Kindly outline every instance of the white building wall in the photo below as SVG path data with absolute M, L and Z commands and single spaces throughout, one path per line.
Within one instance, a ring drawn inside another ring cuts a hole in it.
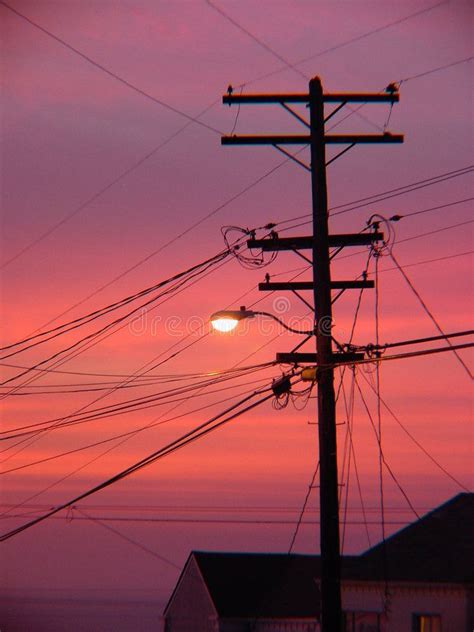
M 195 560 L 191 557 L 172 598 L 166 612 L 165 623 L 165 632 L 218 632 L 218 625 L 216 612 Z
M 441 586 L 414 584 L 395 584 L 389 583 L 390 596 L 389 617 L 381 616 L 381 632 L 412 632 L 412 622 L 414 614 L 427 614 L 440 615 L 442 623 L 442 632 L 472 632 L 469 627 L 468 616 L 468 601 L 466 589 L 450 586 Z M 383 602 L 384 586 L 379 584 L 345 583 L 343 585 L 342 603 L 344 611 L 366 611 L 383 613 Z
M 219 632 L 310 632 L 320 632 L 320 628 L 318 623 L 309 621 L 306 619 L 293 619 L 284 621 L 273 619 L 262 620 L 250 619 L 229 619 L 221 621 Z

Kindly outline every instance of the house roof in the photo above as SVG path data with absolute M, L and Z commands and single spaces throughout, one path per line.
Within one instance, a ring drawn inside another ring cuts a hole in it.
M 218 614 L 223 617 L 235 618 L 264 617 L 283 617 L 316 618 L 319 614 L 319 564 L 313 556 L 280 554 L 193 552 Z
M 387 576 L 389 580 L 458 583 L 470 582 L 474 580 L 474 549 L 473 545 L 474 523 L 474 493 L 462 493 L 428 513 L 419 520 L 409 525 L 386 539 L 385 544 L 380 543 L 360 556 L 360 571 L 363 578 L 382 579 L 385 575 L 385 558 L 387 561 Z
M 344 580 L 423 582 L 464 584 L 474 581 L 474 552 L 472 538 L 474 531 L 474 493 L 463 493 L 453 498 L 387 539 L 359 556 L 344 556 L 342 560 L 342 576 Z M 190 554 L 195 558 L 217 612 L 219 616 L 233 618 L 271 617 L 278 618 L 311 618 L 319 616 L 319 604 L 320 556 L 300 555 L 276 553 L 224 553 L 196 551 Z

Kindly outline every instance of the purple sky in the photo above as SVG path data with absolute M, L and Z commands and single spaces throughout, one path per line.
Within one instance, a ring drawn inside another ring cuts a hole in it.
M 472 11 L 468 2 L 342 1 L 215 2 L 231 18 L 254 35 L 253 39 L 203 1 L 83 1 L 11 0 L 11 7 L 102 66 L 156 99 L 194 118 L 213 103 L 197 124 L 130 88 L 0 4 L 3 56 L 1 285 L 3 309 L 0 321 L 4 345 L 21 339 L 81 301 L 58 322 L 89 312 L 185 269 L 222 249 L 221 225 L 255 227 L 308 213 L 311 207 L 309 174 L 288 162 L 232 202 L 233 197 L 282 162 L 283 156 L 269 147 L 220 147 L 220 134 L 233 130 L 237 111 L 219 101 L 229 83 L 245 92 L 306 92 L 309 77 L 319 74 L 327 91 L 380 92 L 389 82 L 400 81 L 400 101 L 390 113 L 388 105 L 368 105 L 337 127 L 338 133 L 380 133 L 390 115 L 388 130 L 405 134 L 405 144 L 356 147 L 327 169 L 330 207 L 466 167 L 472 162 L 472 61 L 444 67 L 471 56 Z M 275 411 L 269 403 L 205 439 L 80 504 L 89 515 L 125 520 L 105 523 L 180 568 L 191 549 L 286 551 L 315 466 L 314 400 L 303 410 Z M 48 599 L 67 597 L 166 601 L 180 571 L 74 511 L 71 522 L 64 513 L 2 544 L 2 588 L 11 600 L 8 621 L 19 618 L 14 597 L 23 594 Z M 455 202 L 446 208 L 406 218 L 396 225 L 395 255 L 405 271 L 445 331 L 468 330 L 472 315 L 471 214 L 471 175 L 464 175 L 340 215 L 330 222 L 333 232 L 358 232 L 372 213 L 405 214 Z M 468 376 L 451 353 L 383 364 L 381 395 L 425 449 L 465 486 L 472 484 L 472 426 Z M 269 269 L 249 271 L 232 261 L 150 314 L 133 332 L 127 328 L 60 368 L 71 371 L 130 374 L 173 344 L 185 347 L 184 335 L 198 320 L 227 305 L 250 304 L 262 297 L 254 288 L 268 270 L 272 275 L 298 268 L 302 260 L 283 253 Z M 11 514 L 37 513 L 65 501 L 116 473 L 228 405 L 224 403 L 141 434 L 73 475 L 69 474 L 106 450 L 108 444 L 3 476 L 0 481 L 2 512 L 55 485 Z M 462 490 L 427 458 L 385 410 L 383 419 L 386 458 L 416 509 L 421 514 Z M 294 336 L 284 334 L 254 354 L 271 336 L 253 322 L 244 335 L 207 337 L 160 368 L 161 373 L 194 373 L 227 369 L 253 353 L 243 364 L 262 363 L 296 344 Z M 436 335 L 437 331 L 389 257 L 380 260 L 381 341 Z M 49 434 L 2 464 L 5 469 L 25 464 L 144 425 L 172 408 L 173 404 Z M 93 400 L 94 392 L 59 395 L 11 396 L 3 401 L 2 430 L 68 414 Z M 373 543 L 380 539 L 376 443 L 362 404 L 357 400 L 354 410 L 354 443 Z M 239 113 L 235 133 L 303 132 L 296 121 L 277 106 L 244 106 Z M 344 551 L 356 552 L 368 547 L 357 490 L 352 478 Z M 387 532 L 415 518 L 395 485 L 386 480 Z M 256 525 L 136 521 L 136 519 L 135 518 L 285 518 L 290 524 Z M 296 297 L 267 295 L 260 308 L 279 312 L 283 320 L 306 316 Z M 357 298 L 356 292 L 337 304 L 335 337 L 348 339 Z M 356 338 L 359 343 L 374 342 L 374 294 L 362 303 Z M 355 278 L 363 270 L 367 254 L 361 253 L 334 263 L 333 278 Z M 61 341 L 9 358 L 6 362 L 26 367 L 61 349 Z M 294 550 L 312 553 L 320 548 L 315 524 L 302 528 Z M 360 382 L 371 410 L 375 408 L 370 372 L 361 371 Z M 84 381 L 76 376 L 45 376 L 35 385 Z M 280 371 L 276 366 L 239 382 L 262 379 L 262 386 Z M 2 517 L 2 533 L 24 522 L 25 518 Z M 313 492 L 308 519 L 317 520 L 317 491 Z M 226 398 L 225 393 L 202 397 L 202 405 Z M 111 284 L 114 279 L 153 253 L 149 260 Z M 173 414 L 188 412 L 199 405 L 189 401 Z M 135 396 L 115 394 L 99 406 Z M 345 428 L 341 426 L 339 439 L 342 468 Z M 19 371 L 1 366 L 3 380 Z M 340 420 L 348 419 L 341 401 Z M 461 357 L 472 367 L 468 352 Z

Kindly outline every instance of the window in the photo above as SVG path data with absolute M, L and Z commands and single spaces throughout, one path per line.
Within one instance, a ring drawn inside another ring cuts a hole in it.
M 441 632 L 441 616 L 434 614 L 414 614 L 413 617 L 413 632 Z
M 344 612 L 344 632 L 380 632 L 380 614 L 376 612 Z

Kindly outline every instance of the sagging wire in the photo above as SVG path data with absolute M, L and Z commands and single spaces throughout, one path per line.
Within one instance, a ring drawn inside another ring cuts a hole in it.
M 229 235 L 236 232 L 245 237 L 251 239 L 255 239 L 257 229 L 270 231 L 268 236 L 272 238 L 277 238 L 277 233 L 273 230 L 276 225 L 275 223 L 269 223 L 264 226 L 255 229 L 244 228 L 236 226 L 222 226 L 221 231 L 226 247 L 242 266 L 247 269 L 254 269 L 264 267 L 269 265 L 276 259 L 278 252 L 271 252 L 267 258 L 262 249 L 257 253 L 248 248 L 250 255 L 244 254 L 241 250 L 240 240 L 244 238 L 242 237 L 231 242 Z
M 457 352 L 455 347 L 446 336 L 438 321 L 433 314 L 413 284 L 408 276 L 391 251 L 389 252 L 390 256 L 393 262 L 403 277 L 405 281 L 425 312 L 441 335 L 446 338 L 448 345 L 452 349 L 455 356 L 472 381 L 474 377 L 469 368 L 461 357 Z
M 181 567 L 176 564 L 167 558 L 139 542 L 127 535 L 126 535 L 114 527 L 97 518 L 90 515 L 75 505 L 70 508 L 72 512 L 76 511 L 83 516 L 87 520 L 93 522 L 119 537 L 123 540 L 146 553 L 151 555 L 162 562 L 173 567 L 179 571 L 181 571 Z
M 273 380 L 271 388 L 275 397 L 272 401 L 272 407 L 276 410 L 281 410 L 287 407 L 290 399 L 291 385 L 291 377 L 294 373 L 293 369 L 290 373 L 284 374 L 279 378 Z
M 152 464 L 159 460 L 216 430 L 236 418 L 269 400 L 274 394 L 266 395 L 255 401 L 249 403 L 249 401 L 270 390 L 266 389 L 258 389 L 238 402 L 189 431 L 130 466 L 106 480 L 64 503 L 55 507 L 42 515 L 0 536 L 0 543 L 41 522 L 72 505 L 76 504 L 80 501 Z M 11 509 L 16 509 L 40 494 L 40 492 Z
M 272 401 L 272 407 L 276 410 L 282 410 L 288 406 L 290 394 L 287 392 L 275 397 Z
M 342 499 L 344 491 L 341 486 L 340 492 L 339 505 L 344 504 L 344 510 L 343 525 L 341 541 L 341 552 L 343 552 L 345 542 L 349 496 L 351 465 L 351 461 L 353 461 L 356 476 L 367 535 L 370 547 L 370 539 L 362 496 L 355 455 L 353 436 L 354 410 L 355 396 L 355 367 L 352 367 L 352 377 L 349 398 L 347 399 L 343 382 L 342 385 L 342 390 L 347 420 L 346 433 L 343 454 L 344 455 L 342 467 L 341 480 L 344 480 L 344 472 L 347 466 L 347 474 L 345 488 L 345 498 L 342 504 Z
M 290 395 L 291 401 L 295 410 L 300 411 L 304 410 L 312 397 L 312 392 L 315 386 L 315 382 L 311 382 L 309 387 L 297 391 L 291 390 Z
M 385 491 L 384 487 L 383 466 L 382 427 L 381 396 L 380 389 L 380 364 L 377 360 L 375 363 L 375 380 L 377 404 L 377 426 L 379 453 L 379 487 L 382 536 L 382 548 L 384 571 L 384 611 L 388 614 L 390 610 L 391 598 L 388 576 L 388 554 L 386 546 Z M 379 270 L 378 268 L 380 257 L 376 255 L 375 262 L 375 302 L 374 307 L 376 348 L 379 349 L 380 333 L 379 329 L 380 321 L 380 297 Z M 391 252 L 387 243 L 387 249 L 389 253 Z
M 286 408 L 291 401 L 296 410 L 303 410 L 307 404 L 314 386 L 314 382 L 311 383 L 310 386 L 300 390 L 293 390 L 292 386 L 300 381 L 300 379 L 292 383 L 291 378 L 302 373 L 294 368 L 290 371 L 285 373 L 279 378 L 273 380 L 271 388 L 275 397 L 272 403 L 273 408 L 276 410 L 280 410 Z M 296 403 L 299 399 L 303 399 L 303 405 L 297 405 Z
M 353 437 L 353 421 L 355 398 L 355 391 L 353 390 L 355 385 L 356 367 L 352 367 L 351 396 L 352 422 L 348 428 L 350 435 L 350 439 L 352 458 L 354 465 L 354 470 L 362 513 L 369 549 L 372 545 L 368 525 L 368 521 L 366 513 L 366 510 L 358 468 Z M 347 409 L 345 393 L 344 391 L 344 398 L 347 411 Z M 347 524 L 345 520 L 344 525 L 344 532 Z M 343 543 L 344 541 L 344 533 L 343 535 Z
M 470 494 L 472 490 L 455 477 L 437 460 L 429 453 L 423 445 L 412 433 L 396 414 L 383 398 L 380 395 L 380 401 L 386 410 L 399 426 L 411 440 L 431 461 L 437 468 L 464 491 Z M 377 395 L 374 387 L 365 375 L 362 372 L 361 375 L 375 395 Z
M 374 232 L 377 232 L 382 223 L 386 231 L 387 235 L 383 240 L 381 245 L 375 242 L 370 245 L 369 248 L 372 255 L 375 258 L 391 254 L 392 249 L 395 244 L 396 238 L 396 233 L 392 223 L 401 219 L 401 216 L 396 215 L 388 219 L 382 215 L 375 213 L 367 220 L 366 224 L 368 228 L 372 228 Z
M 299 532 L 310 496 L 315 484 L 316 478 L 319 472 L 320 462 L 318 461 L 308 488 L 302 508 L 300 512 L 296 526 L 288 549 L 288 554 L 292 553 L 293 548 L 295 544 L 297 536 Z

